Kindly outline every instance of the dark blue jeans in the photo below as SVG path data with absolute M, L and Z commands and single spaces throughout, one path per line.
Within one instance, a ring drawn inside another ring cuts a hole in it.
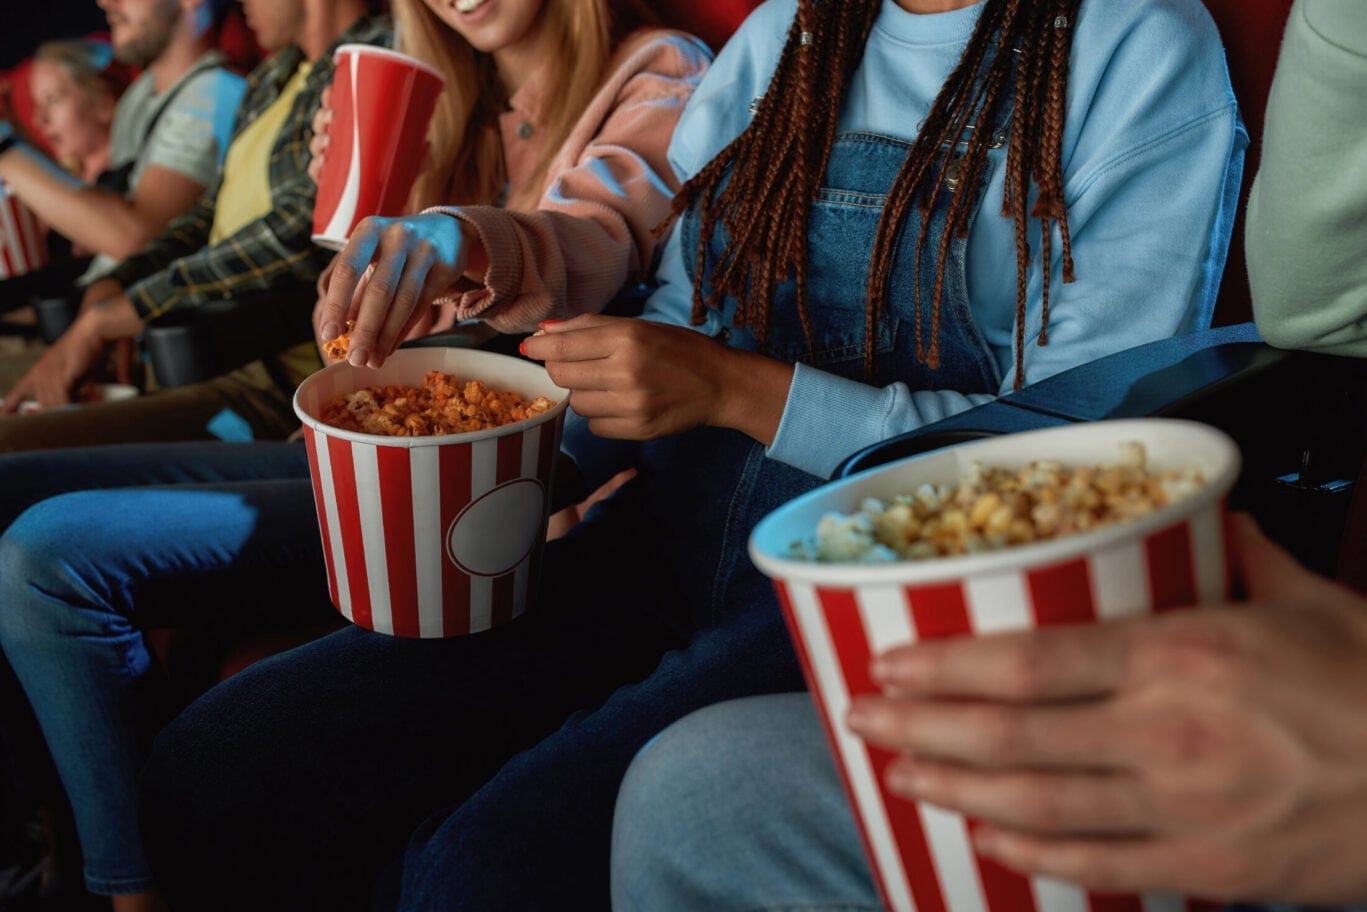
M 0 645 L 33 709 L 70 802 L 83 852 L 87 887 L 100 894 L 136 892 L 153 886 L 136 827 L 135 780 L 155 730 L 177 704 L 144 642 L 143 629 L 154 626 L 271 629 L 334 617 L 328 598 L 303 444 L 139 444 L 0 456 Z M 6 713 L 6 738 L 23 744 L 35 736 L 24 713 Z M 20 705 L 23 698 L 7 692 L 4 702 Z M 9 674 L 0 674 L 0 685 L 16 686 Z
M 633 483 L 594 510 L 589 520 L 547 548 L 540 599 L 525 615 L 493 631 L 443 640 L 412 641 L 350 628 L 255 665 L 207 693 L 159 734 L 142 779 L 144 832 L 152 868 L 174 909 L 367 909 L 376 876 L 404 853 L 401 909 L 606 909 L 612 810 L 620 778 L 642 744 L 676 717 L 725 697 L 801 686 L 801 678 L 768 582 L 756 574 L 735 581 L 726 601 L 735 608 L 700 629 L 694 627 L 695 594 L 668 569 L 641 486 Z

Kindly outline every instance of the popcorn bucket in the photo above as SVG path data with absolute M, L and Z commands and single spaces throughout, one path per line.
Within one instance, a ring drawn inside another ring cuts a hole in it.
M 337 362 L 308 377 L 295 392 L 294 407 L 303 424 L 331 596 L 336 608 L 351 622 L 381 633 L 426 639 L 484 631 L 523 613 L 537 580 L 549 514 L 550 484 L 569 396 L 536 364 L 504 355 L 468 349 L 417 348 L 397 350 L 378 371 Z M 333 396 L 369 387 L 399 384 L 420 387 L 426 373 L 435 370 L 527 397 L 546 396 L 558 405 L 535 417 L 489 430 L 438 436 L 392 437 L 343 430 L 322 423 L 318 418 Z
M 3 181 L 0 181 L 0 279 L 17 277 L 46 265 L 49 259 L 45 239 L 34 214 L 19 198 L 13 195 Z
M 894 912 L 941 910 L 948 912 L 1177 912 L 1217 906 L 1176 896 L 1091 894 L 1076 886 L 1048 878 L 1020 876 L 972 852 L 969 821 L 957 814 L 890 794 L 884 783 L 885 769 L 896 754 L 867 744 L 849 732 L 843 722 L 853 696 L 877 692 L 868 671 L 871 658 L 894 646 L 915 640 L 1120 618 L 1226 598 L 1231 583 L 1224 530 L 1224 498 L 1237 477 L 1241 460 L 1236 444 L 1217 429 L 1171 418 L 1095 422 L 990 438 L 894 462 L 825 485 L 776 509 L 756 526 L 749 543 L 751 558 L 773 581 L 810 690 L 817 705 L 884 902 Z M 792 559 L 791 544 L 811 538 L 820 518 L 829 512 L 854 513 L 869 496 L 887 502 L 926 483 L 958 483 L 973 463 L 1014 468 L 1045 458 L 1071 465 L 1118 463 L 1120 442 L 1133 440 L 1144 444 L 1151 469 L 1199 467 L 1204 481 L 1196 492 L 1138 518 L 1077 535 L 970 555 L 881 564 L 823 563 Z
M 399 52 L 363 44 L 343 44 L 334 53 L 336 64 L 330 99 L 334 117 L 330 127 L 332 141 L 325 156 L 315 203 L 312 240 L 321 246 L 340 251 L 360 219 L 373 215 L 392 216 L 401 214 L 423 159 L 428 125 L 445 80 L 433 66 Z

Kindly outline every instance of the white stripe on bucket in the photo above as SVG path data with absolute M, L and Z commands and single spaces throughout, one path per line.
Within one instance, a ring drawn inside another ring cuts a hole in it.
M 409 448 L 409 457 L 417 593 L 419 608 L 419 634 L 423 637 L 441 637 L 444 633 L 442 575 L 445 561 L 444 534 L 441 524 L 441 491 L 430 489 L 431 479 L 439 479 L 439 448 L 433 445 Z
M 1192 563 L 1198 602 L 1217 602 L 1225 599 L 1225 569 L 1223 555 L 1223 530 L 1220 512 L 1217 505 L 1190 518 L 1188 522 L 1192 552 Z
M 1160 894 L 1146 894 L 1141 897 L 1142 901 L 1143 912 L 1186 912 L 1187 904 L 1185 897 Z
M 320 486 L 323 493 L 326 520 L 332 552 L 331 558 L 337 583 L 338 609 L 349 621 L 353 620 L 349 585 L 341 527 L 339 522 L 335 488 L 330 460 L 331 456 L 328 437 L 319 434 L 315 437 Z
M 890 901 L 896 912 L 910 912 L 914 907 L 898 849 L 893 840 L 890 823 L 883 804 L 864 742 L 849 732 L 844 722 L 849 706 L 849 694 L 821 608 L 810 585 L 795 583 L 790 586 L 789 594 L 794 613 L 802 630 L 813 672 L 818 679 L 820 689 L 838 745 L 842 762 Z
M 968 579 L 964 586 L 968 612 L 973 632 L 977 634 L 985 634 L 999 631 L 1024 629 L 1035 626 L 1023 575 L 1015 571 L 990 577 Z
M 987 912 L 978 871 L 962 816 L 923 802 L 916 802 L 947 908 L 956 912 Z
M 3 257 L 0 257 L 0 278 L 22 275 L 25 271 L 25 255 L 19 242 L 19 234 L 16 217 L 16 202 L 14 197 L 6 196 L 3 201 L 5 205 L 0 205 L 0 231 L 4 231 L 0 238 L 0 244 L 6 245 L 10 251 L 10 258 L 14 268 L 12 273 L 6 269 Z
M 356 482 L 360 528 L 370 601 L 372 630 L 392 635 L 393 624 L 379 472 L 377 446 L 353 441 L 350 445 Z
M 470 502 L 477 500 L 497 485 L 497 459 L 498 437 L 472 442 L 471 447 L 471 481 Z M 469 609 L 470 631 L 475 632 L 486 630 L 492 626 L 493 578 L 470 574 L 470 604 Z
M 1149 585 L 1142 540 L 1123 542 L 1089 557 L 1089 576 L 1091 583 L 1095 615 L 1100 621 L 1144 614 L 1150 611 Z
M 1046 877 L 1033 877 L 1030 882 L 1036 899 L 1036 908 L 1050 912 L 1090 912 L 1090 903 L 1085 892 L 1077 886 Z

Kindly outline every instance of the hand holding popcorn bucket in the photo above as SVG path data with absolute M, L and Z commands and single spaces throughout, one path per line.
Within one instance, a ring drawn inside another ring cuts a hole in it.
M 532 598 L 545 542 L 553 468 L 569 397 L 539 365 L 509 356 L 469 349 L 421 348 L 396 350 L 377 371 L 337 362 L 310 376 L 296 390 L 293 407 L 303 423 L 331 597 L 338 610 L 351 622 L 383 634 L 432 638 L 484 631 L 521 614 Z M 334 396 L 389 384 L 420 387 L 428 371 L 438 371 L 531 399 L 542 395 L 557 404 L 528 419 L 484 430 L 434 436 L 389 436 L 344 430 L 320 420 Z
M 0 180 L 0 279 L 17 277 L 35 270 L 47 264 L 49 259 L 47 246 L 37 219 L 31 210 Z
M 884 902 L 892 912 L 1132 912 L 1180 912 L 1217 906 L 1185 897 L 1100 895 L 1054 879 L 1020 876 L 972 852 L 969 821 L 958 814 L 895 796 L 885 788 L 884 773 L 894 753 L 866 744 L 843 724 L 852 697 L 878 691 L 869 674 L 870 659 L 894 646 L 919 639 L 980 634 L 1058 624 L 1103 621 L 1225 599 L 1230 586 L 1224 527 L 1224 499 L 1239 473 L 1238 446 L 1219 430 L 1193 422 L 1163 418 L 1081 424 L 992 438 L 897 461 L 830 483 L 777 509 L 757 525 L 749 544 L 751 558 L 773 581 L 810 690 L 818 708 Z M 1153 469 L 1199 470 L 1200 483 L 1193 491 L 1136 517 L 1081 533 L 961 555 L 874 563 L 822 562 L 795 556 L 794 545 L 809 542 L 823 517 L 856 515 L 869 497 L 888 505 L 926 485 L 956 484 L 977 465 L 1020 469 L 1039 459 L 1076 467 L 1115 464 L 1121 443 L 1140 443 Z
M 362 44 L 343 44 L 334 53 L 336 65 L 330 96 L 333 118 L 329 131 L 332 139 L 323 163 L 315 205 L 312 240 L 321 246 L 341 251 L 355 226 L 366 216 L 395 216 L 402 213 L 425 152 L 427 130 L 445 79 L 430 65 L 399 52 Z

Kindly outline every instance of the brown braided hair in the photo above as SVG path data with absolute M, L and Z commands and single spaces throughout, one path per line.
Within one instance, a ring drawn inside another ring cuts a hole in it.
M 954 179 L 946 229 L 937 248 L 928 345 L 922 338 L 920 287 L 916 282 L 917 359 L 934 369 L 939 367 L 939 325 L 947 256 L 952 238 L 967 236 L 971 204 L 980 187 L 993 129 L 1005 110 L 1011 110 L 1002 214 L 1014 218 L 1017 273 L 1015 332 L 1015 388 L 1022 387 L 1027 280 L 1030 261 L 1027 219 L 1039 219 L 1042 231 L 1040 252 L 1045 271 L 1039 344 L 1046 344 L 1050 285 L 1048 271 L 1053 222 L 1058 224 L 1063 247 L 1063 282 L 1075 280 L 1060 161 L 1070 45 L 1080 0 L 987 0 L 958 66 L 943 84 L 886 199 L 872 253 L 866 300 L 865 374 L 873 377 L 876 331 L 902 224 L 913 205 L 920 213 L 921 231 L 915 256 L 918 274 L 934 203 L 946 181 Z M 806 290 L 808 212 L 826 169 L 846 88 L 861 60 L 866 39 L 881 8 L 881 0 L 798 0 L 798 10 L 768 92 L 759 100 L 750 126 L 682 187 L 673 204 L 676 215 L 698 202 L 700 218 L 692 322 L 703 323 L 706 308 L 720 308 L 728 296 L 738 299 L 735 324 L 751 330 L 763 349 L 776 288 L 789 278 L 795 279 L 797 312 L 809 346 L 813 341 Z M 705 295 L 701 280 L 708 243 L 719 221 L 729 238 Z M 1039 195 L 1027 214 L 1027 197 L 1032 181 Z

